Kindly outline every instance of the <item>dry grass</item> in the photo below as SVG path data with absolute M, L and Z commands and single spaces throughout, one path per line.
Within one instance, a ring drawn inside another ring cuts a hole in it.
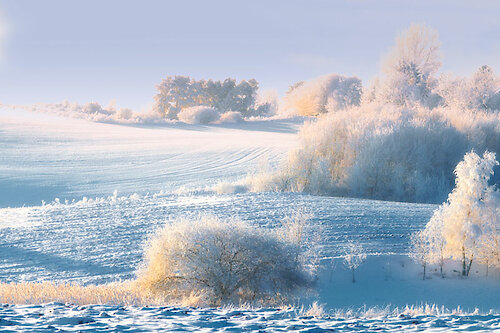
M 27 304 L 38 304 L 52 302 L 71 303 L 81 305 L 95 304 L 132 305 L 140 306 L 143 305 L 161 305 L 165 304 L 166 300 L 154 295 L 148 293 L 137 288 L 135 282 L 131 281 L 129 282 L 118 282 L 101 285 L 93 285 L 83 286 L 78 284 L 45 282 L 0 283 L 0 303 Z

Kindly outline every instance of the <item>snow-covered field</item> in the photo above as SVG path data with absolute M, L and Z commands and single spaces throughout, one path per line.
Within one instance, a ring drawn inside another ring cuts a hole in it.
M 16 207 L 24 205 L 39 205 L 42 199 L 51 202 L 54 198 L 67 199 L 80 199 L 84 197 L 109 196 L 116 190 L 121 194 L 143 193 L 155 193 L 162 190 L 173 191 L 181 187 L 198 188 L 214 185 L 221 179 L 237 179 L 258 166 L 274 161 L 295 144 L 297 131 L 302 121 L 298 119 L 292 120 L 210 126 L 182 124 L 146 127 L 141 127 L 95 123 L 18 110 L 11 110 L 3 108 L 0 112 L 0 148 L 2 153 L 0 167 L 0 207 Z
M 263 121 L 211 126 L 178 124 L 167 126 L 129 126 L 93 123 L 16 110 L 0 109 L 0 282 L 48 281 L 96 284 L 131 279 L 142 257 L 143 245 L 149 234 L 169 220 L 181 216 L 214 215 L 222 218 L 235 217 L 259 225 L 272 228 L 284 217 L 301 207 L 312 214 L 311 225 L 321 231 L 320 245 L 321 269 L 317 295 L 301 300 L 305 305 L 316 299 L 323 305 L 327 314 L 335 308 L 342 311 L 315 317 L 297 309 L 223 309 L 152 307 L 124 307 L 108 305 L 77 306 L 72 304 L 4 305 L 0 308 L 0 331 L 68 330 L 91 331 L 111 329 L 124 331 L 157 330 L 218 331 L 285 331 L 289 330 L 312 331 L 401 331 L 500 330 L 500 287 L 498 276 L 483 277 L 480 270 L 468 279 L 458 279 L 451 271 L 446 279 L 436 277 L 422 282 L 418 267 L 406 257 L 410 233 L 423 227 L 437 206 L 341 198 L 322 197 L 293 193 L 261 193 L 217 194 L 209 189 L 220 181 L 234 181 L 270 162 L 277 163 L 296 142 L 300 119 Z M 349 240 L 359 240 L 371 256 L 357 271 L 357 284 L 350 283 L 350 273 L 341 264 L 343 245 Z M 461 306 L 463 311 L 439 311 L 441 305 L 451 310 Z M 425 310 L 425 303 L 436 304 L 439 309 Z M 406 304 L 418 306 L 417 310 L 403 310 Z M 351 312 L 365 305 L 370 309 Z M 391 304 L 400 310 L 384 309 Z

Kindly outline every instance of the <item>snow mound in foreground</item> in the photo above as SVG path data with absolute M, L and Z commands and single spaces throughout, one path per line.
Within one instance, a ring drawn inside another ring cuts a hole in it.
M 433 306 L 420 306 L 398 309 L 365 308 L 357 311 L 343 312 L 314 316 L 306 311 L 295 308 L 276 309 L 272 308 L 253 309 L 247 308 L 223 308 L 213 309 L 185 307 L 127 307 L 104 305 L 92 305 L 84 307 L 69 304 L 49 303 L 40 306 L 36 305 L 21 306 L 17 305 L 5 305 L 0 308 L 0 328 L 16 331 L 55 330 L 89 330 L 144 331 L 148 332 L 185 330 L 190 331 L 220 330 L 227 329 L 234 331 L 256 332 L 267 331 L 301 331 L 316 332 L 333 331 L 337 332 L 368 331 L 402 332 L 415 331 L 468 331 L 477 330 L 492 331 L 498 329 L 500 322 L 500 315 L 496 314 L 465 313 L 459 309 L 427 312 Z

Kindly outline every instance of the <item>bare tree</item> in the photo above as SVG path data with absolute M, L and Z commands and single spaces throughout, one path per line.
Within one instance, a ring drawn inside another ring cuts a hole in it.
M 426 278 L 426 269 L 428 265 L 431 258 L 429 240 L 425 231 L 422 230 L 415 233 L 411 236 L 411 246 L 409 255 L 412 259 L 423 267 L 423 280 L 427 279 Z
M 354 283 L 356 282 L 355 275 L 355 271 L 360 265 L 366 261 L 367 255 L 364 250 L 361 244 L 353 242 L 354 241 L 349 241 L 345 247 L 344 262 L 347 267 L 352 271 L 352 282 Z

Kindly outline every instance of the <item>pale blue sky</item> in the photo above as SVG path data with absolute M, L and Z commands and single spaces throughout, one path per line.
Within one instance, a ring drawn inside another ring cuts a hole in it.
M 359 76 L 366 83 L 378 73 L 379 60 L 392 44 L 397 33 L 413 23 L 425 23 L 439 31 L 444 57 L 443 70 L 467 76 L 481 65 L 488 64 L 500 75 L 500 1 L 346 1 L 290 1 L 194 1 L 54 0 L 0 0 L 0 30 L 4 31 L 0 55 L 0 103 L 23 104 L 37 102 L 57 102 L 66 99 L 79 102 L 95 101 L 106 104 L 114 98 L 119 106 L 137 109 L 150 103 L 155 92 L 154 86 L 166 75 L 181 74 L 201 78 L 223 79 L 230 76 L 239 79 L 256 78 L 264 89 L 275 88 L 282 94 L 293 82 L 332 72 Z

